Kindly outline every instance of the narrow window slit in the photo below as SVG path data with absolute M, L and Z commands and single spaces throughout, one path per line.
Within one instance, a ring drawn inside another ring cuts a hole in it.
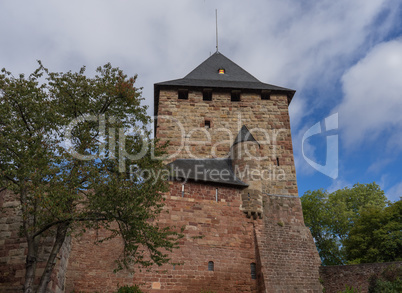
M 254 280 L 257 278 L 256 271 L 256 265 L 255 263 L 251 263 L 250 265 L 251 271 L 251 279 L 255 279 Z

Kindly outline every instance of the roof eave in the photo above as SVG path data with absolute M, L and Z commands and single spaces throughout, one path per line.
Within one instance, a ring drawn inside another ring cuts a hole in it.
M 262 83 L 258 86 L 253 87 L 247 86 L 234 85 L 229 86 L 226 84 L 218 84 L 214 85 L 206 84 L 205 85 L 199 84 L 183 84 L 181 81 L 184 79 L 177 79 L 169 81 L 156 83 L 154 85 L 154 95 L 155 109 L 157 109 L 156 100 L 158 94 L 159 96 L 159 90 L 161 87 L 166 88 L 178 88 L 182 87 L 187 88 L 207 88 L 218 89 L 223 90 L 221 89 L 236 90 L 238 89 L 243 90 L 270 90 L 274 92 L 278 92 L 286 94 L 289 100 L 289 105 L 292 100 L 296 92 L 295 90 L 281 87 L 273 86 L 268 84 Z M 157 115 L 157 112 L 154 114 Z M 262 85 L 267 85 L 265 86 Z

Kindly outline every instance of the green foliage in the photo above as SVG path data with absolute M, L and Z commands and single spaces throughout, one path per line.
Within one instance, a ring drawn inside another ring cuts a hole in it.
M 353 287 L 346 286 L 345 290 L 338 292 L 341 293 L 358 293 L 362 292 L 360 290 Z
M 346 188 L 330 193 L 324 190 L 308 191 L 301 197 L 305 223 L 309 227 L 315 242 L 322 261 L 323 265 L 336 265 L 345 264 L 348 260 L 345 253 L 343 245 L 356 221 L 362 212 L 369 207 L 377 207 L 383 210 L 388 202 L 383 192 L 377 184 L 373 183 L 369 184 L 356 184 L 351 188 Z
M 347 259 L 352 263 L 361 263 L 388 262 L 402 260 L 402 202 L 401 200 L 390 205 L 384 209 L 377 207 L 369 207 L 364 211 L 361 214 L 354 224 L 350 231 L 349 236 L 344 242 L 345 251 Z
M 138 285 L 131 286 L 125 285 L 127 286 L 123 286 L 118 289 L 116 293 L 143 293 L 143 291 L 141 291 Z
M 319 281 L 322 287 L 322 292 L 325 293 L 326 291 L 325 287 L 324 286 L 324 280 L 320 277 L 319 276 Z
M 398 293 L 402 292 L 402 279 L 398 279 L 398 280 L 393 282 L 387 281 L 378 280 L 375 287 L 374 291 L 371 292 L 376 293 Z
M 79 72 L 53 73 L 40 64 L 39 68 L 32 75 L 15 77 L 4 69 L 0 73 L 0 190 L 8 189 L 19 195 L 23 222 L 21 230 L 28 243 L 25 290 L 32 288 L 40 240 L 45 235 L 54 237 L 54 246 L 48 260 L 38 291 L 42 293 L 50 277 L 56 255 L 68 233 L 82 232 L 86 229 L 108 229 L 111 236 L 98 242 L 121 236 L 124 242 L 124 250 L 118 258 L 118 269 L 134 264 L 147 267 L 153 264 L 161 265 L 169 261 L 167 253 L 177 247 L 177 241 L 182 235 L 173 229 L 158 225 L 158 216 L 163 210 L 162 192 L 167 190 L 166 181 L 157 173 L 164 168 L 162 161 L 153 159 L 153 155 L 162 156 L 166 148 L 150 138 L 152 133 L 147 127 L 152 120 L 146 113 L 146 107 L 141 106 L 141 90 L 135 87 L 136 76 L 130 78 L 120 70 L 108 64 L 97 69 L 97 75 L 92 78 L 85 76 L 84 66 Z M 147 170 L 148 179 L 128 171 L 131 164 L 136 172 Z
M 391 265 L 382 272 L 380 276 L 375 275 L 371 276 L 369 288 L 368 293 L 397 293 L 402 292 L 402 268 Z

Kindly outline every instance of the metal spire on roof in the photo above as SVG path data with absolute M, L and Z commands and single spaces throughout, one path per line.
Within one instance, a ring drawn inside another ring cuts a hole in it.
M 218 52 L 218 23 L 217 8 L 216 11 L 216 52 Z

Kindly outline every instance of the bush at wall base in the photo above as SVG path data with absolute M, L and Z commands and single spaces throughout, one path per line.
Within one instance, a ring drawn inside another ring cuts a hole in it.
M 384 270 L 380 275 L 374 275 L 370 277 L 369 293 L 397 293 L 402 292 L 402 267 L 398 267 L 391 265 Z
M 360 290 L 353 287 L 346 286 L 345 290 L 338 292 L 341 293 L 358 293 L 362 292 Z

